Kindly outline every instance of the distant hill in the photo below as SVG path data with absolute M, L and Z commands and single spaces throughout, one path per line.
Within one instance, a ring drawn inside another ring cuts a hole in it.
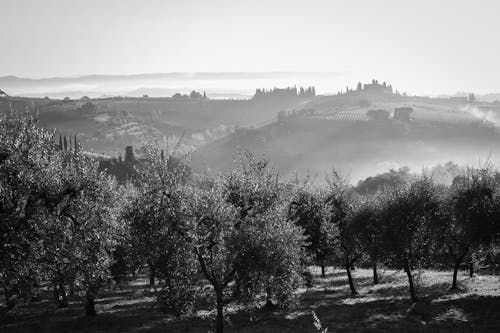
M 315 96 L 315 89 L 294 87 L 257 90 L 256 96 L 246 99 L 216 99 L 204 98 L 201 92 L 190 94 L 176 94 L 176 97 L 122 97 L 59 99 L 0 96 L 0 112 L 7 112 L 12 108 L 19 111 L 26 110 L 38 114 L 41 125 L 48 129 L 56 129 L 56 133 L 71 136 L 76 135 L 86 149 L 95 153 L 115 156 L 129 145 L 137 147 L 146 140 L 155 139 L 163 146 L 181 139 L 183 145 L 195 148 L 192 160 L 195 168 L 225 169 L 231 167 L 238 151 L 247 149 L 259 153 L 266 153 L 283 173 L 312 171 L 321 175 L 333 165 L 350 174 L 354 180 L 379 172 L 407 165 L 417 169 L 452 160 L 459 162 L 476 164 L 489 158 L 494 162 L 500 162 L 500 140 L 496 126 L 500 126 L 500 104 L 481 102 L 467 104 L 467 98 L 453 97 L 432 98 L 401 95 L 389 85 L 374 81 L 364 90 L 364 86 L 327 96 Z
M 282 115 L 279 120 L 256 129 L 242 129 L 198 149 L 193 156 L 193 161 L 197 168 L 227 169 L 233 166 L 233 162 L 239 151 L 247 150 L 268 155 L 281 171 L 286 174 L 296 171 L 302 174 L 309 172 L 323 176 L 333 165 L 351 176 L 354 181 L 378 172 L 407 165 L 417 170 L 450 160 L 477 165 L 480 160 L 484 161 L 489 158 L 494 162 L 500 162 L 500 133 L 494 123 L 486 122 L 471 110 L 472 106 L 467 107 L 456 104 L 453 100 L 395 96 L 379 97 L 370 101 L 370 105 L 359 105 L 359 98 L 368 96 L 353 96 L 349 99 L 345 96 L 317 97 L 305 106 L 303 111 Z M 402 107 L 413 109 L 410 121 L 401 121 L 393 118 L 395 109 Z M 386 110 L 390 115 L 390 119 L 378 121 L 371 119 L 366 113 L 370 110 Z M 491 108 L 490 112 L 500 113 L 500 108 Z
M 38 115 L 41 125 L 49 129 L 55 129 L 59 132 L 71 135 L 77 134 L 87 149 L 92 149 L 97 153 L 113 154 L 122 150 L 127 145 L 137 146 L 148 139 L 155 138 L 163 144 L 181 137 L 184 144 L 197 147 L 209 143 L 230 133 L 240 127 L 255 127 L 272 121 L 276 118 L 279 111 L 297 109 L 310 98 L 271 100 L 228 100 L 192 99 L 186 96 L 181 98 L 105 98 L 93 99 L 89 98 L 57 100 L 46 98 L 32 98 L 10 97 L 0 98 L 0 112 L 7 112 L 12 108 L 19 111 L 28 110 Z

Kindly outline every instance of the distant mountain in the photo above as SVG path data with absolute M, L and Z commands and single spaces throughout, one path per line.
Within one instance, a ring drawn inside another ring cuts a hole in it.
M 179 72 L 177 73 L 162 73 L 123 75 L 90 75 L 74 77 L 28 78 L 22 78 L 14 76 L 8 76 L 0 77 L 0 88 L 13 96 L 36 97 L 45 97 L 60 98 L 61 96 L 75 98 L 85 95 L 91 97 L 98 97 L 102 95 L 115 96 L 136 96 L 144 94 L 160 97 L 170 96 L 177 92 L 188 93 L 192 90 L 205 91 L 228 98 L 238 98 L 235 96 L 250 96 L 258 85 L 267 88 L 285 85 L 294 84 L 307 86 L 312 85 L 319 81 L 330 83 L 333 79 L 342 77 L 341 73 L 285 72 L 213 72 L 193 73 Z

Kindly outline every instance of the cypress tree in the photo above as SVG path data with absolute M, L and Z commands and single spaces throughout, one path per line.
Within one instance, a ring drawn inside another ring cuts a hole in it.
M 128 164 L 133 164 L 135 161 L 135 159 L 133 151 L 133 147 L 131 146 L 126 146 L 125 151 L 125 153 L 124 162 Z
M 65 151 L 67 150 L 68 146 L 68 144 L 66 136 L 64 136 L 64 141 L 62 142 L 64 142 L 63 146 Z
M 63 148 L 62 136 L 60 133 L 59 138 L 59 143 L 58 147 L 60 151 L 64 149 Z

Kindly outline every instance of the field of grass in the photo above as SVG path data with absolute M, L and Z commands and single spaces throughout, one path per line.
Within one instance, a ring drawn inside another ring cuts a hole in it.
M 227 332 L 314 332 L 312 313 L 314 310 L 324 326 L 329 328 L 329 332 L 361 331 L 464 332 L 500 331 L 500 276 L 480 275 L 470 278 L 463 271 L 459 276 L 460 292 L 450 293 L 451 272 L 424 271 L 417 280 L 421 302 L 421 311 L 411 311 L 412 307 L 408 294 L 406 275 L 401 271 L 381 270 L 381 283 L 373 287 L 370 270 L 357 269 L 353 272 L 359 295 L 351 298 L 344 270 L 328 268 L 326 278 L 321 278 L 318 269 L 312 268 L 314 279 L 314 287 L 299 289 L 296 303 L 286 310 L 265 311 L 257 304 L 245 307 L 233 305 L 227 306 L 225 327 Z M 178 319 L 166 316 L 156 309 L 153 294 L 147 285 L 146 279 L 137 279 L 127 286 L 102 292 L 97 304 L 98 317 L 85 319 L 80 299 L 74 298 L 67 309 L 58 309 L 48 301 L 21 305 L 0 317 L 0 332 L 196 332 L 207 332 L 213 328 L 213 312 L 208 308 L 191 315 Z

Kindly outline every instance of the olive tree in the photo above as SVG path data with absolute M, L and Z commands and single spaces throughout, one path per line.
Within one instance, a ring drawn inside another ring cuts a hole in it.
M 364 253 L 368 255 L 370 260 L 373 272 L 373 284 L 378 284 L 379 280 L 377 269 L 377 266 L 384 258 L 382 239 L 382 233 L 383 229 L 381 217 L 381 209 L 378 197 L 373 197 L 371 198 L 364 198 L 357 206 L 350 217 L 351 221 L 351 230 L 357 237 Z
M 241 254 L 237 264 L 237 271 L 235 289 L 235 296 L 240 299 L 252 299 L 261 293 L 265 293 L 265 307 L 269 309 L 274 307 L 273 299 L 280 306 L 286 306 L 293 298 L 295 290 L 300 284 L 302 275 L 304 254 L 305 236 L 302 229 L 287 218 L 287 203 L 283 203 L 262 214 L 246 218 L 241 225 L 240 230 L 241 239 L 239 243 Z
M 321 268 L 321 275 L 325 278 L 325 272 L 326 260 L 334 253 L 334 249 L 332 235 L 329 231 L 328 225 L 329 219 L 328 220 L 329 212 L 324 202 L 324 198 L 319 191 L 308 188 L 301 187 L 294 193 L 289 209 L 289 219 L 293 221 L 297 225 L 303 228 L 304 233 L 307 237 L 307 242 L 306 249 L 309 255 L 313 256 L 315 261 Z
M 129 230 L 131 237 L 132 248 L 136 256 L 148 264 L 149 270 L 150 287 L 154 286 L 157 273 L 165 268 L 160 267 L 161 262 L 165 263 L 165 258 L 170 256 L 172 237 L 177 237 L 176 232 L 183 228 L 187 220 L 183 186 L 190 175 L 188 156 L 177 156 L 174 150 L 166 154 L 157 144 L 146 144 L 141 149 L 141 165 L 138 169 L 137 195 L 124 210 L 123 219 L 128 222 Z
M 356 296 L 357 292 L 353 280 L 351 270 L 354 264 L 362 256 L 362 247 L 358 235 L 355 231 L 352 218 L 355 202 L 347 178 L 340 173 L 333 169 L 327 176 L 326 180 L 328 185 L 326 191 L 325 206 L 326 204 L 329 212 L 329 221 L 328 225 L 330 236 L 335 239 L 334 248 L 338 257 L 346 271 L 351 294 Z
M 239 233 L 240 213 L 232 204 L 228 203 L 223 191 L 222 182 L 217 179 L 206 178 L 199 181 L 196 187 L 192 189 L 190 202 L 193 227 L 190 232 L 189 238 L 193 246 L 197 261 L 204 276 L 212 286 L 216 299 L 216 333 L 222 333 L 224 325 L 224 306 L 231 301 L 230 292 L 228 286 L 235 278 L 238 262 L 242 254 L 240 244 L 243 235 Z
M 19 113 L 13 112 L 0 116 L 0 242 L 2 246 L 0 253 L 0 282 L 3 288 L 8 307 L 13 305 L 9 298 L 15 293 L 24 294 L 23 289 L 28 289 L 32 281 L 43 274 L 41 260 L 44 252 L 43 247 L 43 227 L 47 222 L 47 216 L 55 211 L 56 207 L 65 197 L 54 184 L 53 180 L 57 178 L 58 166 L 56 147 L 53 140 L 53 134 L 40 128 L 36 119 L 28 113 Z
M 416 302 L 417 298 L 412 273 L 413 269 L 428 264 L 437 247 L 434 228 L 440 225 L 441 215 L 441 199 L 437 190 L 431 179 L 424 176 L 408 185 L 393 189 L 387 192 L 381 216 L 383 223 L 382 241 L 384 249 L 393 265 L 404 270 L 408 278 L 411 300 Z
M 286 305 L 293 294 L 294 287 L 298 285 L 302 270 L 303 254 L 302 247 L 304 238 L 302 229 L 294 224 L 288 217 L 287 209 L 292 195 L 292 185 L 280 180 L 278 172 L 266 157 L 257 157 L 247 152 L 241 159 L 239 166 L 223 176 L 225 194 L 228 202 L 239 210 L 241 219 L 239 227 L 240 234 L 249 236 L 242 240 L 242 255 L 238 264 L 235 290 L 239 296 L 247 296 L 264 291 L 266 295 L 266 307 L 272 307 L 274 299 L 282 306 Z
M 496 219 L 498 203 L 497 194 L 497 183 L 493 169 L 489 165 L 481 169 L 468 168 L 464 174 L 457 176 L 454 180 L 450 190 L 450 194 L 448 202 L 449 215 L 445 222 L 444 233 L 448 251 L 454 262 L 453 270 L 453 277 L 451 290 L 458 290 L 457 279 L 457 273 L 466 256 L 476 251 L 485 241 L 490 236 L 491 232 L 489 225 Z
M 65 224 L 61 234 L 66 238 L 66 256 L 61 256 L 65 261 L 69 259 L 77 270 L 78 278 L 84 288 L 86 301 L 85 306 L 86 315 L 91 316 L 96 314 L 95 307 L 95 299 L 102 281 L 107 278 L 112 260 L 112 253 L 116 245 L 117 239 L 121 227 L 117 220 L 120 208 L 120 199 L 118 195 L 116 180 L 100 171 L 96 160 L 87 156 L 81 151 L 75 152 L 65 152 L 60 175 L 61 185 L 72 193 L 60 205 L 57 216 L 58 223 Z

